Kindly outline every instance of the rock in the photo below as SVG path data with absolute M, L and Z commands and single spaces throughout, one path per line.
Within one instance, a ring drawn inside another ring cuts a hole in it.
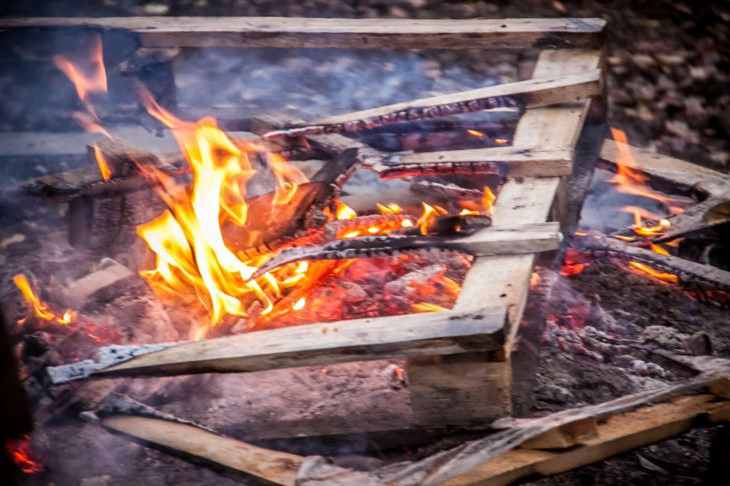
M 102 476 L 97 476 L 85 478 L 81 479 L 80 486 L 106 486 L 110 483 L 111 479 L 111 475 L 100 475 Z
M 713 347 L 711 338 L 705 331 L 699 331 L 688 337 L 684 338 L 682 342 L 685 350 L 691 354 L 697 356 L 713 355 Z
M 642 54 L 638 54 L 634 56 L 633 55 L 632 60 L 637 67 L 647 70 L 652 69 L 657 65 L 656 60 L 652 57 L 648 55 Z
M 665 129 L 669 132 L 682 138 L 686 142 L 695 144 L 699 142 L 699 135 L 687 125 L 687 123 L 681 120 L 669 120 L 665 122 Z
M 645 343 L 654 343 L 667 350 L 677 350 L 682 348 L 682 341 L 686 336 L 675 329 L 670 327 L 657 325 L 653 325 L 645 328 L 639 337 L 640 340 Z

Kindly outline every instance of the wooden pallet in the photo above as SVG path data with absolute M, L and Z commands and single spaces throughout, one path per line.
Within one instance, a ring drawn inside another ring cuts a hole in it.
M 415 425 L 429 427 L 478 424 L 512 413 L 512 350 L 525 307 L 536 252 L 557 247 L 533 246 L 529 253 L 507 249 L 478 256 L 468 274 L 453 312 L 315 325 L 268 331 L 181 345 L 137 357 L 107 370 L 116 374 L 161 374 L 216 371 L 235 372 L 396 356 L 408 357 L 407 368 Z M 542 48 L 532 79 L 554 79 L 592 73 L 601 67 L 602 19 L 429 20 L 384 19 L 373 20 L 242 18 L 147 18 L 69 19 L 0 19 L 0 33 L 73 27 L 130 35 L 137 48 L 204 47 L 453 48 Z M 521 160 L 523 170 L 512 175 L 502 188 L 494 208 L 492 232 L 518 224 L 539 226 L 564 214 L 563 180 L 589 110 L 591 101 L 583 97 L 576 101 L 529 104 L 517 127 L 513 143 L 513 149 L 540 152 L 531 160 Z M 556 160 L 561 169 L 529 170 L 541 160 Z

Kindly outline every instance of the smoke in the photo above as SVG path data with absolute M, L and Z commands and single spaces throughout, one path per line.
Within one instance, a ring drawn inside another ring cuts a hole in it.
M 206 49 L 192 51 L 176 63 L 176 80 L 180 105 L 200 108 L 222 108 L 240 106 L 245 110 L 242 117 L 265 113 L 289 113 L 306 119 L 368 108 L 438 94 L 493 85 L 499 82 L 496 77 L 486 77 L 457 65 L 445 66 L 434 59 L 432 53 L 372 50 L 292 49 L 255 49 L 245 50 Z

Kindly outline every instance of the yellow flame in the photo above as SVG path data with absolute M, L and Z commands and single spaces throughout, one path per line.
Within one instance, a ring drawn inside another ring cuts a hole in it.
M 66 325 L 72 322 L 76 316 L 74 312 L 70 310 L 66 310 L 63 314 L 59 315 L 52 310 L 49 305 L 42 301 L 33 290 L 26 276 L 22 274 L 16 274 L 13 278 L 13 282 L 20 291 L 24 298 L 26 304 L 29 310 L 29 315 L 17 322 L 21 324 L 26 322 L 28 318 L 32 315 L 42 320 L 47 321 L 54 322 L 61 325 Z
M 446 308 L 432 303 L 423 302 L 419 303 L 415 303 L 411 305 L 411 310 L 414 312 L 433 312 L 446 311 L 450 310 Z
M 112 172 L 110 167 L 100 148 L 93 144 L 93 149 L 96 161 L 103 180 L 107 181 L 111 179 L 112 175 Z

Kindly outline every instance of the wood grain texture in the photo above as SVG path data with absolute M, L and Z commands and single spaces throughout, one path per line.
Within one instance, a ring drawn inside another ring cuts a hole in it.
M 595 47 L 601 44 L 605 21 L 597 18 L 516 19 L 431 20 L 415 19 L 344 19 L 257 17 L 131 17 L 89 18 L 48 17 L 44 18 L 8 18 L 0 20 L 0 30 L 24 28 L 74 28 L 127 30 L 137 34 L 143 47 L 265 47 L 288 48 L 361 48 L 410 49 L 445 48 L 459 49 L 470 48 L 574 48 Z
M 142 355 L 120 364 L 95 372 L 96 376 L 119 375 L 136 375 L 157 376 L 213 372 L 242 372 L 353 361 L 381 359 L 385 357 L 451 354 L 498 349 L 502 345 L 505 308 L 489 307 L 472 313 L 444 312 L 341 321 L 323 324 L 312 324 L 243 334 L 183 344 L 157 352 Z
M 277 485 L 292 486 L 296 485 L 296 476 L 304 458 L 297 455 L 258 447 L 187 424 L 169 421 L 157 418 L 125 415 L 104 417 L 100 422 L 102 426 L 115 432 L 123 434 L 152 445 L 197 459 L 215 463 L 230 469 L 252 475 Z
M 496 162 L 506 165 L 508 177 L 531 177 L 563 176 L 571 174 L 573 155 L 572 151 L 566 149 L 550 150 L 544 150 L 539 147 L 528 148 L 508 147 L 488 147 L 490 148 L 455 150 L 432 152 L 425 152 L 403 155 L 398 162 L 406 164 L 415 163 L 454 162 Z

